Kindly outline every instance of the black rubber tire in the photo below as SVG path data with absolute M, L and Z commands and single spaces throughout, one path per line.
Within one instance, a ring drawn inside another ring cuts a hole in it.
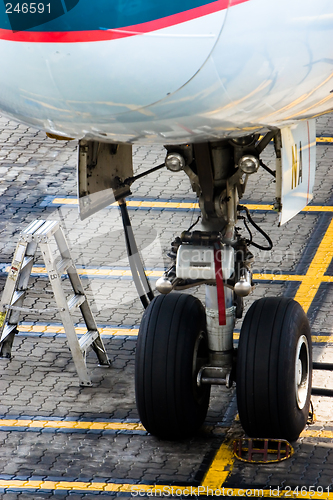
M 139 332 L 136 353 L 135 380 L 136 401 L 139 414 L 142 423 L 148 432 L 163 439 L 180 439 L 192 435 L 203 423 L 209 406 L 210 386 L 206 385 L 198 387 L 196 383 L 196 376 L 201 366 L 208 362 L 208 348 L 206 328 L 206 319 L 204 307 L 199 300 L 190 295 L 174 293 L 159 296 L 154 299 L 144 313 Z
M 237 372 L 236 381 L 238 410 L 241 423 L 245 431 L 250 437 L 286 439 L 290 441 L 296 440 L 304 428 L 308 418 L 311 393 L 312 362 L 311 332 L 307 317 L 301 306 L 293 299 L 279 298 L 264 298 L 255 302 L 246 314 L 241 331 L 237 359 Z M 308 383 L 296 385 L 296 357 L 301 360 L 303 370 L 301 380 L 307 380 L 306 372 L 309 378 Z M 298 404 L 299 387 L 303 387 L 302 403 Z

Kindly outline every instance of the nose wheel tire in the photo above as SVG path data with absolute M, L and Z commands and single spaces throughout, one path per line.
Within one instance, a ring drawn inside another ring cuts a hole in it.
M 204 307 L 199 300 L 190 295 L 173 293 L 169 295 L 159 296 L 153 300 L 144 313 L 139 332 L 136 354 L 135 379 L 136 401 L 139 414 L 142 423 L 148 432 L 163 439 L 177 439 L 186 437 L 194 433 L 203 423 L 209 406 L 210 390 L 210 385 L 197 386 L 197 375 L 201 367 L 208 362 L 208 346 L 206 328 L 206 319 Z
M 311 393 L 312 367 L 312 358 L 311 335 L 309 323 L 305 313 L 300 305 L 295 300 L 277 297 L 260 299 L 253 304 L 246 315 L 241 329 L 237 360 L 237 401 L 240 420 L 245 431 L 250 437 L 262 437 L 286 439 L 291 441 L 296 440 L 304 428 L 308 418 Z

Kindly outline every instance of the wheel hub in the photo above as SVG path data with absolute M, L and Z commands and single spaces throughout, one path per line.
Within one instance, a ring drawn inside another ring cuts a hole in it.
M 296 401 L 299 409 L 303 409 L 306 403 L 308 393 L 309 381 L 309 348 L 307 339 L 303 334 L 299 339 L 296 347 L 295 370 L 295 391 Z
M 302 377 L 302 363 L 300 359 L 298 359 L 297 362 L 296 379 L 297 377 L 297 385 L 298 387 L 301 383 Z

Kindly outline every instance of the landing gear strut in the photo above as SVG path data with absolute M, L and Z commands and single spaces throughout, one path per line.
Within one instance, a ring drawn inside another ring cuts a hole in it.
M 242 318 L 243 300 L 253 289 L 251 268 L 254 258 L 249 249 L 251 245 L 264 250 L 272 249 L 271 239 L 253 220 L 247 208 L 238 203 L 245 190 L 248 176 L 256 172 L 262 163 L 258 156 L 273 137 L 278 160 L 280 156 L 278 132 L 270 132 L 260 139 L 258 135 L 191 146 L 169 146 L 165 165 L 174 172 L 182 168 L 189 177 L 193 188 L 198 196 L 202 219 L 195 231 L 184 231 L 172 244 L 171 256 L 173 263 L 157 283 L 157 288 L 163 295 L 155 298 L 145 311 L 140 329 L 136 357 L 136 397 L 139 414 L 143 424 L 149 432 L 162 438 L 177 439 L 190 435 L 203 424 L 209 404 L 210 388 L 212 384 L 225 385 L 228 389 L 236 382 L 239 416 L 245 432 L 251 437 L 296 439 L 305 426 L 309 412 L 311 389 L 312 364 L 310 328 L 305 314 L 300 305 L 291 299 L 281 298 L 266 298 L 256 301 L 247 313 L 241 331 L 238 352 L 233 348 L 233 331 L 236 318 Z M 191 295 L 168 293 L 183 290 L 201 284 L 206 284 L 206 308 Z M 266 247 L 253 241 L 250 224 L 266 239 Z M 250 237 L 243 237 L 237 224 L 241 219 Z

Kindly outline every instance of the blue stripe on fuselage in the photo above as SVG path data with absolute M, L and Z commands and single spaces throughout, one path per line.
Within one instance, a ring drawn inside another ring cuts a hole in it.
M 35 4 L 44 3 L 45 9 L 43 14 L 33 13 L 22 13 L 22 1 L 12 0 L 12 14 L 6 14 L 7 0 L 3 0 L 0 4 L 0 29 L 59 32 L 64 31 L 78 31 L 108 29 L 113 29 L 136 25 L 156 20 L 209 4 L 214 3 L 208 0 L 169 0 L 165 2 L 154 0 L 79 0 L 77 4 L 74 0 L 40 0 Z M 21 13 L 13 12 L 16 4 L 20 5 Z M 64 12 L 65 4 L 70 10 Z M 47 21 L 52 15 L 56 18 Z M 30 6 L 29 2 L 24 4 Z M 47 10 L 51 11 L 49 16 Z

